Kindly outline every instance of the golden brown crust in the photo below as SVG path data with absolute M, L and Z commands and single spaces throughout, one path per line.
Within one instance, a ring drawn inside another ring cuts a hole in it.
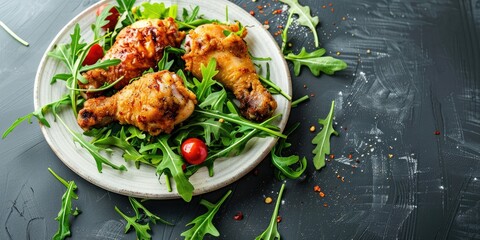
M 178 31 L 178 27 L 173 18 L 168 18 L 164 20 L 152 19 L 139 21 L 125 28 L 119 33 L 113 46 L 107 52 L 103 59 L 121 59 L 121 64 L 114 66 L 110 66 L 107 70 L 101 69 L 95 69 L 82 74 L 88 80 L 87 84 L 79 83 L 80 88 L 89 89 L 95 89 L 114 82 L 121 77 L 124 78 L 113 87 L 116 89 L 120 89 L 127 85 L 133 79 L 141 76 L 143 72 L 151 68 L 155 68 L 158 61 L 162 58 L 165 47 L 170 46 L 179 47 L 185 35 L 183 31 Z M 93 97 L 101 95 L 101 93 L 87 92 L 87 97 Z
M 187 53 L 182 57 L 186 63 L 186 69 L 199 79 L 202 77 L 200 68 L 202 64 L 206 66 L 211 58 L 215 58 L 217 63 L 217 69 L 219 72 L 214 78 L 221 83 L 227 88 L 231 90 L 240 102 L 240 108 L 242 115 L 251 120 L 258 121 L 263 121 L 272 115 L 277 106 L 276 101 L 260 82 L 254 65 L 249 55 L 247 45 L 242 38 L 247 34 L 246 29 L 241 37 L 234 34 L 225 35 L 224 30 L 232 32 L 237 32 L 239 28 L 238 24 L 225 25 L 219 24 L 205 24 L 189 32 L 186 44 Z
M 175 125 L 183 121 L 192 114 L 196 103 L 196 96 L 183 85 L 183 80 L 173 73 L 166 71 L 146 74 L 118 92 L 111 97 L 101 97 L 88 99 L 85 103 L 83 109 L 79 112 L 77 120 L 79 126 L 86 130 L 95 127 L 103 126 L 116 120 L 121 124 L 128 124 L 136 126 L 141 130 L 149 132 L 153 136 L 157 135 L 163 132 L 170 133 L 173 129 Z

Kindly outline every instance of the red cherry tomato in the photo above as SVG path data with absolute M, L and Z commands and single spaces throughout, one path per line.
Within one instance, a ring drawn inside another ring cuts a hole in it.
M 108 21 L 110 21 L 105 25 L 101 27 L 106 31 L 106 30 L 110 30 L 110 31 L 114 30 L 115 26 L 117 23 L 120 15 L 116 7 L 112 7 L 109 12 L 110 12 L 110 15 L 105 19 Z M 110 5 L 106 4 L 103 4 L 97 9 L 96 14 L 96 16 L 99 16 L 106 7 Z
M 98 44 L 94 44 L 90 49 L 85 58 L 82 64 L 82 66 L 88 65 L 92 65 L 94 64 L 100 59 L 104 56 L 103 48 Z
M 189 138 L 182 143 L 181 148 L 181 153 L 185 160 L 189 163 L 193 165 L 197 165 L 203 163 L 207 157 L 208 153 L 207 147 L 205 143 L 201 140 L 197 138 Z

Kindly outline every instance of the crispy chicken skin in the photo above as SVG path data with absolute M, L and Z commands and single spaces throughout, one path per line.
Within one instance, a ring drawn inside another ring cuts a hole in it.
M 272 96 L 260 82 L 253 63 L 250 58 L 246 44 L 243 39 L 247 34 L 246 28 L 242 37 L 232 34 L 225 36 L 224 30 L 232 32 L 236 32 L 240 29 L 238 24 L 227 25 L 217 24 L 206 24 L 198 27 L 194 30 L 191 30 L 187 36 L 185 45 L 187 52 L 183 57 L 186 62 L 186 70 L 191 71 L 196 78 L 201 79 L 201 72 L 200 68 L 201 64 L 206 66 L 211 58 L 215 58 L 219 72 L 214 78 L 232 91 L 240 103 L 240 110 L 243 116 L 251 120 L 258 121 L 262 121 L 270 117 L 278 105 Z
M 163 20 L 151 19 L 138 21 L 120 31 L 113 46 L 107 51 L 103 59 L 120 59 L 121 63 L 115 66 L 110 66 L 107 70 L 101 69 L 96 69 L 85 72 L 82 76 L 89 80 L 87 84 L 78 83 L 80 87 L 86 89 L 95 89 L 101 87 L 106 83 L 113 83 L 119 78 L 123 76 L 123 79 L 115 85 L 115 89 L 120 89 L 127 85 L 131 79 L 141 76 L 143 72 L 151 68 L 154 68 L 163 55 L 164 48 L 168 46 L 179 47 L 185 36 L 185 33 L 179 30 L 173 18 L 167 18 Z M 99 92 L 87 92 L 85 97 L 89 98 L 101 95 Z
M 118 121 L 121 124 L 130 124 L 155 136 L 161 133 L 170 133 L 176 125 L 187 119 L 193 113 L 196 102 L 196 96 L 183 85 L 183 80 L 175 74 L 168 71 L 162 71 L 153 73 L 146 74 L 141 77 L 110 97 L 100 96 L 102 97 L 88 99 L 84 104 L 84 108 L 79 113 L 77 119 L 79 126 L 86 130 L 91 128 L 104 126 L 114 121 Z

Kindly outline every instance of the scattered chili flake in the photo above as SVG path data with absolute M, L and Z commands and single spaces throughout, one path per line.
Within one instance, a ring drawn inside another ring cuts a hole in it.
M 233 219 L 239 221 L 243 219 L 243 217 L 244 217 L 242 212 L 240 211 L 239 211 L 234 215 Z
M 358 159 L 355 160 L 356 163 L 360 163 L 360 160 Z
M 342 175 L 341 180 L 343 182 L 345 182 L 345 179 Z
M 283 29 L 283 25 L 278 25 L 277 28 Z
M 324 207 L 328 207 L 328 204 L 326 203 L 323 204 Z
M 269 20 L 265 20 L 264 23 L 266 25 L 270 24 L 269 23 Z
M 325 5 L 323 5 L 322 8 L 325 9 L 328 7 Z
M 311 131 L 309 132 L 314 132 L 316 128 L 314 128 L 316 127 L 312 125 L 309 130 Z
M 265 203 L 268 204 L 272 203 L 273 199 L 270 197 L 266 197 L 265 199 Z
M 314 97 L 316 95 L 312 93 L 311 92 L 310 97 Z
M 337 178 L 340 179 L 342 177 L 339 175 L 337 175 Z
M 280 223 L 282 221 L 282 217 L 281 216 L 277 216 L 276 221 L 278 223 Z
M 277 9 L 273 11 L 272 14 L 281 14 L 282 13 L 282 9 Z
M 329 3 L 328 6 L 331 6 L 329 7 L 333 6 L 333 3 Z
M 334 8 L 332 8 L 330 9 L 332 13 L 334 12 Z
M 252 10 L 248 13 L 252 16 L 255 16 L 255 12 Z
M 351 159 L 353 158 L 353 155 L 352 154 L 348 154 L 348 158 Z
M 305 84 L 304 83 L 303 88 L 307 88 L 307 85 Z
M 321 190 L 321 188 L 317 185 L 315 186 L 314 187 L 314 192 L 320 192 Z
M 257 9 L 262 10 L 263 8 L 263 6 L 259 5 L 258 4 Z
M 319 194 L 320 197 L 323 198 L 325 197 L 325 193 L 320 191 Z
M 334 159 L 335 157 L 335 155 L 334 154 L 330 154 L 329 157 L 330 159 Z
M 440 135 L 441 133 L 441 132 L 437 130 L 433 133 L 436 135 Z

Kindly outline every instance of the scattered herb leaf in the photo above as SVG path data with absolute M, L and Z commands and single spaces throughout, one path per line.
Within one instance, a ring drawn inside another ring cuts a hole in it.
M 280 0 L 280 1 L 289 5 L 289 12 L 298 15 L 298 19 L 296 21 L 301 25 L 308 27 L 312 32 L 314 36 L 314 39 L 315 47 L 319 47 L 318 35 L 316 29 L 317 24 L 318 25 L 319 21 L 318 16 L 312 17 L 310 13 L 310 8 L 307 6 L 303 6 L 297 1 L 299 0 Z
M 116 206 L 115 205 L 115 209 L 127 222 L 124 232 L 126 233 L 130 230 L 132 226 L 135 230 L 137 238 L 137 239 L 142 240 L 151 239 L 151 235 L 148 232 L 150 229 L 149 223 L 142 224 L 136 221 L 138 220 L 136 216 L 130 217 L 126 215 Z
M 278 225 L 277 221 L 278 211 L 279 209 L 282 196 L 285 186 L 285 184 L 283 183 L 279 192 L 279 194 L 276 202 L 274 211 L 271 218 L 269 225 L 265 231 L 260 235 L 255 238 L 257 240 L 273 240 L 277 239 L 280 240 L 280 234 L 278 231 Z
M 271 157 L 272 163 L 276 168 L 277 170 L 281 172 L 283 176 L 292 179 L 296 179 L 300 177 L 306 169 L 307 165 L 307 161 L 305 157 L 301 159 L 298 155 L 283 156 L 281 155 L 283 150 L 290 147 L 292 145 L 285 140 L 287 139 L 281 138 L 277 143 L 272 149 L 270 153 Z M 285 132 L 287 136 L 293 132 L 301 124 L 297 123 Z
M 331 106 L 329 113 L 325 119 L 319 119 L 318 121 L 322 126 L 322 130 L 313 138 L 312 143 L 316 145 L 315 149 L 311 152 L 315 154 L 313 161 L 316 170 L 318 170 L 325 166 L 325 155 L 330 154 L 330 138 L 332 134 L 338 136 L 338 132 L 334 130 L 333 126 L 334 106 L 335 102 L 333 100 Z
M 199 203 L 207 208 L 207 212 L 197 217 L 185 226 L 188 226 L 194 224 L 194 226 L 188 230 L 183 232 L 180 236 L 184 236 L 186 240 L 202 239 L 207 233 L 217 237 L 219 236 L 219 232 L 213 224 L 212 222 L 215 215 L 218 211 L 220 207 L 226 199 L 231 193 L 233 191 L 229 190 L 222 198 L 220 201 L 215 204 L 213 204 L 206 200 L 202 199 Z
M 347 65 L 344 61 L 328 56 L 323 56 L 327 50 L 321 48 L 309 53 L 303 47 L 301 52 L 297 55 L 290 53 L 284 57 L 288 60 L 294 64 L 294 73 L 297 77 L 300 73 L 301 67 L 303 65 L 309 68 L 313 75 L 319 76 L 321 72 L 331 75 L 338 71 L 345 69 Z

